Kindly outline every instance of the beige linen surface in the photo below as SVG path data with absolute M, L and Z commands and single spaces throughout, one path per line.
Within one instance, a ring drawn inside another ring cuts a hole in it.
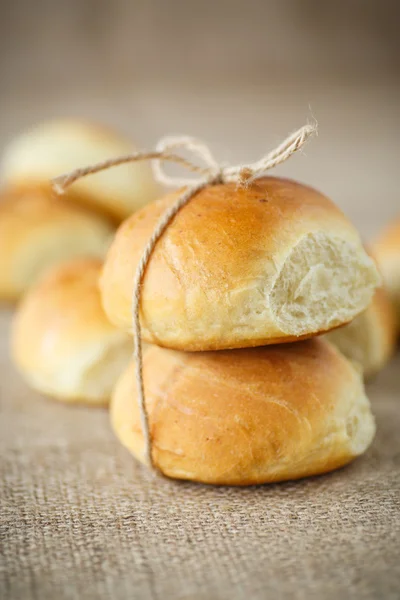
M 400 592 L 400 356 L 368 388 L 378 425 L 377 438 L 367 455 L 342 471 L 305 481 L 245 489 L 215 488 L 154 478 L 119 445 L 110 430 L 107 411 L 67 406 L 46 400 L 28 389 L 10 365 L 7 348 L 10 310 L 0 312 L 0 356 L 1 582 L 0 597 L 15 600 L 226 600 L 303 599 L 332 600 L 398 600 Z M 52 115 L 85 114 L 116 123 L 150 147 L 160 135 L 173 132 L 199 135 L 211 144 L 217 158 L 235 163 L 257 158 L 303 122 L 310 101 L 320 124 L 320 136 L 275 173 L 295 177 L 324 191 L 346 211 L 367 238 L 400 210 L 398 175 L 398 86 L 336 87 L 319 84 L 296 86 L 221 89 L 217 83 L 199 96 L 183 88 L 127 86 L 114 95 L 103 84 L 91 90 L 65 87 L 42 95 L 32 85 L 29 106 L 13 100 L 15 90 L 5 87 L 0 106 L 7 115 L 0 125 L 1 143 L 32 121 Z
M 10 365 L 6 352 L 10 311 L 3 310 L 0 320 L 1 360 L 1 473 L 2 597 L 16 599 L 123 599 L 127 598 L 200 600 L 205 599 L 323 598 L 327 600 L 341 598 L 396 599 L 400 591 L 400 403 L 398 381 L 400 357 L 368 388 L 378 423 L 378 435 L 369 453 L 349 467 L 332 474 L 299 482 L 239 489 L 210 487 L 159 479 L 137 464 L 112 436 L 106 410 L 87 409 L 54 403 L 28 390 Z

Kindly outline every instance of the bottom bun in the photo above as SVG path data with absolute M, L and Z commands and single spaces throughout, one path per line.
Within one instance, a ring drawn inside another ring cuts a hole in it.
M 396 347 L 396 316 L 394 308 L 385 290 L 381 288 L 376 291 L 372 301 L 367 309 L 350 323 L 326 334 L 326 338 L 332 343 L 350 360 L 360 367 L 366 379 L 378 373 L 390 359 Z
M 299 343 L 230 351 L 185 353 L 153 347 L 149 348 L 144 358 L 144 380 L 152 441 L 152 454 L 155 465 L 168 477 L 222 485 L 248 485 L 294 479 L 324 473 L 343 466 L 365 451 L 374 437 L 375 426 L 361 378 L 356 369 L 326 340 L 313 339 Z M 144 463 L 144 443 L 141 431 L 134 370 L 132 363 L 118 381 L 111 403 L 111 420 L 116 435 L 138 460 Z
M 74 259 L 51 269 L 32 287 L 19 306 L 13 324 L 11 341 L 13 358 L 21 373 L 32 387 L 45 394 L 62 400 L 92 404 L 108 404 L 114 384 L 129 362 L 132 352 L 132 339 L 108 322 L 101 305 L 98 281 L 102 263 L 99 259 Z

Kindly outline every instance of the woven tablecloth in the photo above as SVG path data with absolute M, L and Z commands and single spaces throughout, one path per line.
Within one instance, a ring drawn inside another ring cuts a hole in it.
M 2 598 L 51 600 L 153 599 L 161 600 L 252 599 L 399 599 L 400 591 L 400 356 L 368 387 L 379 430 L 375 442 L 366 455 L 348 467 L 332 474 L 298 482 L 238 489 L 213 487 L 170 481 L 153 476 L 121 447 L 110 430 L 107 410 L 67 406 L 47 400 L 29 390 L 11 366 L 7 354 L 10 311 L 3 310 L 0 317 L 1 453 L 1 572 Z

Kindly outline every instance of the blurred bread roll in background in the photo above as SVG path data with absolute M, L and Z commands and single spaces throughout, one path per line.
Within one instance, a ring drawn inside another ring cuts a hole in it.
M 375 293 L 371 303 L 366 310 L 355 318 L 351 323 L 330 332 L 326 335 L 327 339 L 336 346 L 350 360 L 360 366 L 365 378 L 369 378 L 379 372 L 386 364 L 394 353 L 396 345 L 396 315 L 393 305 L 384 289 L 379 287 Z
M 3 190 L 0 200 L 0 299 L 12 301 L 18 299 L 46 268 L 73 257 L 81 256 L 104 257 L 113 233 L 113 229 L 108 221 L 99 216 L 92 214 L 68 201 L 55 198 L 50 187 L 29 186 Z
M 144 339 L 148 342 L 180 350 L 214 350 L 239 347 L 246 347 L 290 341 L 324 332 L 349 321 L 366 308 L 380 279 L 374 263 L 364 250 L 357 231 L 334 204 L 314 189 L 293 181 L 266 176 L 241 189 L 232 183 L 204 188 L 179 212 L 158 242 L 147 267 L 143 281 L 141 300 L 141 315 Z M 103 304 L 107 314 L 114 324 L 127 330 L 131 328 L 131 303 L 134 273 L 146 245 L 160 216 L 176 200 L 178 191 L 144 208 L 125 221 L 119 229 L 107 255 L 101 280 Z
M 156 466 L 167 476 L 213 484 L 234 485 L 258 484 L 300 478 L 327 472 L 342 466 L 364 452 L 374 438 L 375 426 L 359 373 L 334 347 L 320 337 L 303 342 L 250 349 L 215 352 L 186 353 L 154 347 L 149 348 L 144 357 L 144 380 L 152 441 L 152 455 Z M 111 419 L 113 428 L 118 438 L 138 460 L 144 462 L 144 444 L 141 428 L 134 371 L 132 362 L 116 385 L 111 404 Z
M 387 227 L 381 233 L 372 246 L 373 255 L 377 262 L 380 270 L 382 274 L 385 285 L 390 295 L 395 307 L 397 316 L 397 322 L 398 334 L 400 331 L 400 216 Z
M 33 388 L 45 394 L 62 400 L 95 404 L 107 403 L 116 380 L 125 368 L 132 353 L 132 339 L 110 324 L 101 306 L 98 284 L 101 262 L 97 259 L 75 259 L 50 270 L 26 295 L 18 309 L 13 322 L 11 344 L 13 358 L 22 375 Z
M 104 126 L 83 121 L 66 119 L 41 123 L 17 137 L 6 147 L 0 167 L 1 178 L 8 184 L 47 183 L 50 179 L 80 167 L 84 167 L 104 160 L 133 152 L 135 148 L 128 140 Z M 69 195 L 73 196 L 74 200 L 110 216 L 119 222 L 145 204 L 159 195 L 159 188 L 154 180 L 149 162 L 145 161 L 120 166 L 80 179 L 69 190 Z

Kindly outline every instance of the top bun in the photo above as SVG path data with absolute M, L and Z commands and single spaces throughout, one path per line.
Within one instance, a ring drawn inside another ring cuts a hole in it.
M 1 177 L 6 183 L 19 184 L 46 182 L 52 178 L 86 165 L 96 163 L 109 158 L 130 153 L 135 150 L 130 142 L 105 127 L 76 120 L 60 120 L 52 122 L 44 122 L 13 140 L 5 151 L 1 167 Z M 119 166 L 79 180 L 69 190 L 77 201 L 103 212 L 115 219 L 120 221 L 158 195 L 159 189 L 153 178 L 150 166 L 146 161 Z
M 372 247 L 373 255 L 377 262 L 380 270 L 382 274 L 385 286 L 391 297 L 395 307 L 397 315 L 398 329 L 400 332 L 400 217 L 386 228 L 376 240 Z
M 293 181 L 271 177 L 264 177 L 243 188 L 230 184 L 215 185 L 202 190 L 177 215 L 159 241 L 150 259 L 143 281 L 141 304 L 142 333 L 145 340 L 163 346 L 181 350 L 212 350 L 263 345 L 309 337 L 348 322 L 367 307 L 380 279 L 375 264 L 365 252 L 357 232 L 337 207 L 319 192 Z M 120 227 L 108 253 L 100 283 L 105 311 L 114 324 L 127 330 L 131 329 L 131 302 L 134 273 L 144 249 L 160 216 L 177 198 L 177 191 L 146 207 L 131 217 Z

